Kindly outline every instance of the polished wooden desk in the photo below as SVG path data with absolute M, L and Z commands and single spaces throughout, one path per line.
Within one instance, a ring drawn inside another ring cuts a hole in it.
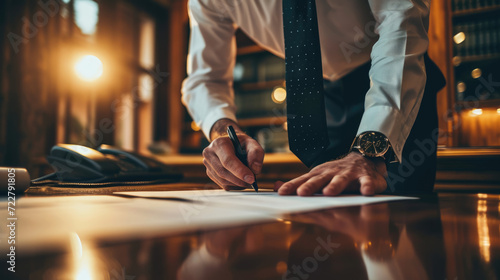
M 64 251 L 48 251 L 17 256 L 17 279 L 237 279 L 496 279 L 500 278 L 500 196 L 488 194 L 446 194 L 422 196 L 420 200 L 403 201 L 333 209 L 287 216 L 283 219 L 272 222 L 206 231 L 186 232 L 182 234 L 111 242 L 97 242 L 82 255 L 87 259 L 87 267 L 76 267 L 73 261 L 74 256 Z

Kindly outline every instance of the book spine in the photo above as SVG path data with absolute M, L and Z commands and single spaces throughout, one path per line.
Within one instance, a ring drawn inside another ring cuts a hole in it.
M 500 19 L 497 19 L 492 22 L 493 27 L 492 30 L 492 39 L 493 51 L 495 54 L 499 54 L 500 52 Z
M 477 24 L 477 55 L 484 55 L 486 54 L 486 50 L 485 41 L 486 31 L 484 27 L 484 21 L 479 21 Z
M 492 33 L 493 29 L 491 27 L 491 20 L 486 20 L 484 23 L 484 29 L 485 37 L 484 35 L 485 54 L 488 55 L 492 54 Z

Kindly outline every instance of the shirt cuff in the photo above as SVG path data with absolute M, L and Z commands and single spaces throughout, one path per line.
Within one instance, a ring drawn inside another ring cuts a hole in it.
M 200 124 L 198 124 L 203 132 L 207 139 L 210 140 L 210 133 L 211 129 L 215 123 L 219 120 L 224 118 L 234 120 L 232 121 L 237 122 L 237 120 L 234 112 L 230 109 L 226 107 L 220 107 L 222 108 L 217 108 L 213 110 L 202 120 Z
M 396 156 L 396 160 L 400 163 L 402 158 L 402 152 L 406 139 L 405 135 L 409 135 L 409 133 L 402 122 L 403 118 L 399 111 L 389 106 L 373 106 L 364 111 L 357 134 L 358 136 L 363 133 L 369 131 L 376 131 L 382 133 L 388 138 Z

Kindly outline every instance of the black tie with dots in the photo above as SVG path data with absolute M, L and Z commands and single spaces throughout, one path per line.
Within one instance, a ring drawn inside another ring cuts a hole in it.
M 327 147 L 329 143 L 326 127 L 326 122 L 323 87 L 321 54 L 315 0 L 283 0 L 283 14 L 285 49 L 287 104 L 288 138 L 291 151 L 306 165 L 310 167 L 318 157 Z

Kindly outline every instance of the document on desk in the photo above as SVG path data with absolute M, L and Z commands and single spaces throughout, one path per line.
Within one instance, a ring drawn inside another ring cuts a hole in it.
M 408 197 L 379 195 L 370 197 L 355 195 L 345 195 L 334 197 L 315 196 L 311 197 L 289 196 L 281 196 L 271 191 L 256 192 L 252 191 L 196 190 L 190 191 L 137 192 L 118 192 L 113 196 L 103 196 L 22 197 L 16 203 L 16 217 L 15 224 L 17 232 L 16 238 L 23 241 L 15 246 L 21 252 L 32 252 L 45 249 L 66 248 L 70 241 L 70 236 L 77 234 L 83 240 L 92 241 L 119 240 L 159 236 L 247 224 L 273 221 L 285 214 L 325 209 L 416 198 Z M 7 242 L 1 242 L 0 252 L 5 252 L 8 248 Z M 0 219 L 7 220 L 7 211 L 0 213 Z M 0 202 L 1 207 L 7 208 L 7 202 Z
M 188 201 L 195 201 L 207 204 L 212 206 L 227 207 L 233 209 L 248 209 L 274 215 L 279 214 L 293 213 L 319 210 L 338 207 L 354 206 L 374 203 L 412 199 L 419 199 L 414 197 L 382 195 L 371 196 L 353 195 L 343 195 L 330 197 L 319 195 L 304 197 L 293 195 L 282 196 L 275 192 L 271 191 L 266 191 L 256 192 L 247 190 L 243 191 L 203 190 L 197 190 L 193 191 L 155 191 L 133 192 L 118 192 L 114 194 L 150 198 L 173 198 L 184 199 Z
M 16 201 L 16 220 L 12 221 L 16 228 L 16 240 L 23 240 L 15 244 L 17 252 L 30 253 L 43 250 L 63 250 L 67 248 L 72 235 L 77 234 L 82 241 L 115 241 L 160 236 L 205 230 L 271 221 L 276 219 L 264 213 L 241 208 L 229 211 L 222 207 L 216 207 L 200 202 L 188 202 L 176 200 L 129 198 L 103 195 L 99 196 L 70 196 L 48 197 L 23 197 Z M 0 242 L 0 253 L 7 252 L 10 245 L 6 242 Z M 7 221 L 7 211 L 2 211 L 0 215 L 0 219 Z M 7 202 L 0 202 L 0 206 L 7 210 Z

